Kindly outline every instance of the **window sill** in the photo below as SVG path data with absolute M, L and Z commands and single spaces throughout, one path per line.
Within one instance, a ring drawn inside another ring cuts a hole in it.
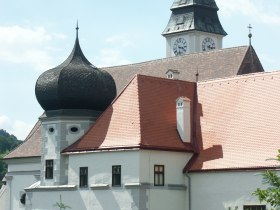
M 109 184 L 94 184 L 90 186 L 91 189 L 98 190 L 105 190 L 109 189 Z
M 77 186 L 75 185 L 66 185 L 50 186 L 45 186 L 35 185 L 28 188 L 23 189 L 27 192 L 42 191 L 42 192 L 45 191 L 67 191 L 76 190 L 77 188 Z
M 130 189 L 133 188 L 150 188 L 151 184 L 150 186 L 150 183 L 127 183 L 123 186 L 126 186 L 124 187 Z

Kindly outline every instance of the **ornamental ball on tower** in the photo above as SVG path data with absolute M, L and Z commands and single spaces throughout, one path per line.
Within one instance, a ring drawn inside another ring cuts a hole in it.
M 74 47 L 70 55 L 63 63 L 56 67 L 47 71 L 40 75 L 36 83 L 35 92 L 38 102 L 45 111 L 68 109 L 82 109 L 104 111 L 116 96 L 116 85 L 111 75 L 105 71 L 99 69 L 93 65 L 87 60 L 82 51 L 79 44 L 78 33 L 78 25 L 76 26 L 77 33 Z

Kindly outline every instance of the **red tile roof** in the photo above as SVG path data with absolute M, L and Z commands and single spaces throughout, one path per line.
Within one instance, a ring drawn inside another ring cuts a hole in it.
M 209 170 L 234 169 L 250 169 L 275 167 L 276 162 L 266 160 L 277 157 L 277 151 L 280 147 L 280 72 L 275 72 L 271 73 L 261 73 L 249 75 L 198 83 L 198 102 L 197 133 L 197 139 L 200 153 L 197 157 L 193 159 L 192 164 L 188 164 L 186 170 L 194 171 Z
M 181 96 L 189 97 L 193 102 L 193 98 L 195 83 L 176 80 L 171 80 L 140 75 L 136 75 L 125 89 L 107 109 L 96 122 L 90 130 L 79 140 L 63 151 L 68 152 L 87 151 L 108 149 L 129 148 L 156 149 L 161 150 L 186 151 L 193 151 L 191 145 L 182 143 L 176 129 L 176 99 Z M 191 102 L 191 109 L 193 107 Z
M 3 158 L 5 159 L 19 158 L 32 157 L 40 157 L 41 155 L 41 123 L 38 121 L 33 128 L 29 134 L 23 142 L 18 147 L 13 150 L 8 154 Z

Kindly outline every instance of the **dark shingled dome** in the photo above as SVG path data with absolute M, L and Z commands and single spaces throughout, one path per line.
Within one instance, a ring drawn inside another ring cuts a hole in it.
M 84 109 L 104 111 L 116 96 L 116 85 L 111 75 L 105 71 L 97 68 L 90 63 L 83 54 L 79 44 L 78 35 L 77 36 L 75 45 L 69 57 L 60 65 L 41 74 L 36 83 L 35 92 L 38 102 L 45 111 L 65 109 Z

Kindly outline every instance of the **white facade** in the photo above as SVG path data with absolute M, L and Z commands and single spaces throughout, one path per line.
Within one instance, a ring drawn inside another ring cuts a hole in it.
M 63 185 L 68 183 L 68 157 L 62 156 L 60 155 L 61 151 L 72 144 L 85 134 L 84 133 L 89 129 L 93 122 L 93 120 L 89 117 L 83 117 L 63 116 L 61 117 L 49 117 L 41 118 L 42 122 L 42 145 L 41 168 L 41 185 L 52 186 L 59 185 Z M 53 175 L 53 179 L 45 179 L 46 160 L 52 160 L 54 168 Z
M 185 163 L 189 161 L 191 154 L 183 153 L 146 150 L 133 150 L 129 151 L 113 151 L 97 152 L 69 155 L 68 181 L 68 185 L 54 186 L 35 186 L 27 188 L 39 180 L 39 173 L 37 169 L 41 167 L 38 161 L 34 159 L 27 162 L 20 161 L 16 163 L 10 162 L 7 177 L 8 178 L 6 194 L 11 199 L 6 200 L 6 207 L 1 203 L 1 209 L 11 210 L 30 209 L 38 210 L 47 209 L 54 209 L 54 204 L 59 201 L 61 194 L 62 202 L 74 209 L 90 209 L 103 210 L 107 209 L 116 210 L 128 210 L 132 209 L 139 210 L 167 210 L 171 209 L 182 210 L 197 210 L 201 209 L 216 210 L 225 210 L 238 208 L 238 210 L 242 210 L 244 205 L 259 205 L 258 199 L 250 194 L 259 187 L 263 187 L 260 171 L 238 171 L 212 172 L 182 173 Z M 164 182 L 164 186 L 154 186 L 154 165 L 164 165 L 165 169 Z M 121 165 L 121 187 L 112 187 L 112 165 Z M 88 187 L 84 188 L 79 187 L 79 167 L 89 167 Z M 25 191 L 26 188 L 26 205 L 20 204 L 20 197 Z M 189 203 L 189 197 L 192 199 Z
M 186 192 L 185 177 L 182 170 L 186 162 L 190 159 L 191 155 L 186 153 L 178 152 L 148 151 L 140 150 L 134 150 L 130 151 L 123 151 L 99 152 L 71 155 L 69 157 L 69 173 L 68 184 L 63 186 L 38 186 L 33 188 L 27 189 L 27 200 L 26 209 L 51 209 L 55 203 L 59 201 L 60 194 L 62 197 L 62 201 L 73 209 L 94 209 L 98 210 L 109 209 L 116 210 L 114 209 L 128 210 L 132 209 L 139 210 L 149 210 L 172 209 L 185 210 L 186 200 Z M 154 186 L 154 165 L 164 165 L 165 171 L 164 186 Z M 117 187 L 112 187 L 112 165 L 121 165 L 121 186 Z M 89 178 L 88 179 L 88 187 L 79 188 L 79 171 L 80 167 L 88 167 Z
M 0 196 L 0 210 L 20 210 L 25 209 L 25 205 L 23 205 L 20 201 L 21 196 L 25 193 L 24 189 L 28 187 L 32 184 L 36 182 L 40 179 L 40 158 L 20 158 L 22 159 L 10 160 L 5 160 L 8 164 L 8 171 L 5 177 L 6 181 L 6 185 L 2 188 L 5 189 Z
M 238 206 L 238 210 L 243 210 L 243 205 L 260 205 L 260 203 L 256 197 L 252 195 L 252 191 L 253 192 L 258 188 L 266 188 L 267 186 L 262 185 L 262 180 L 261 171 L 229 171 L 225 172 L 211 172 L 191 173 L 189 174 L 191 181 L 191 209 L 194 210 L 202 209 L 215 210 L 223 210 L 234 209 Z M 268 204 L 266 209 L 270 209 Z

